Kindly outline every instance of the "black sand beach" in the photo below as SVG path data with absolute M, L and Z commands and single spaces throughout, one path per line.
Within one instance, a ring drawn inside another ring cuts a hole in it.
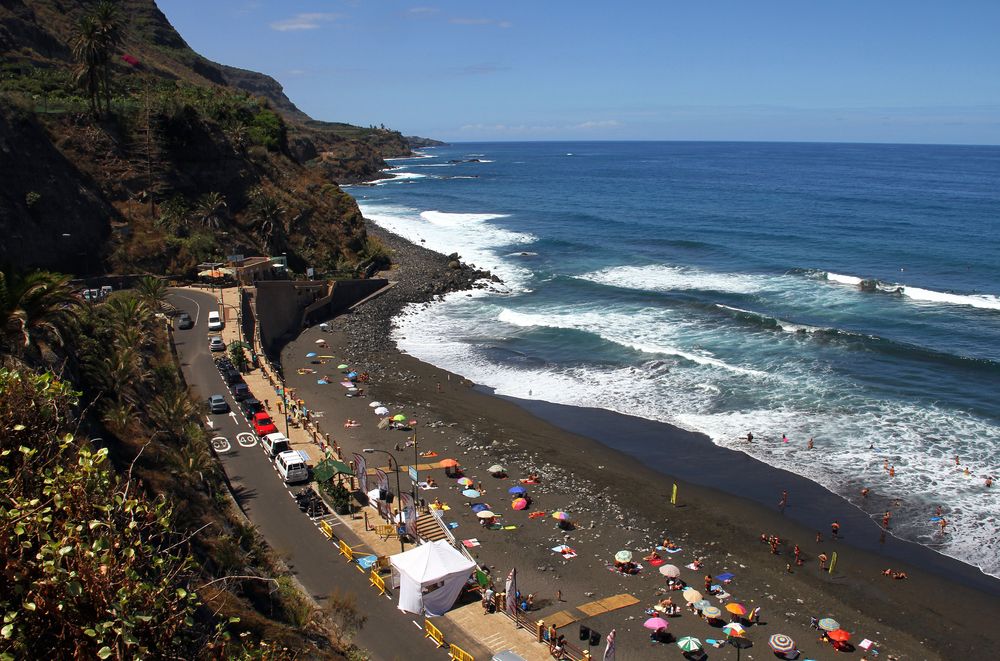
M 444 520 L 457 522 L 456 539 L 477 538 L 481 544 L 469 550 L 481 563 L 492 567 L 499 583 L 512 565 L 518 567 L 521 593 L 534 593 L 539 618 L 600 598 L 622 593 L 633 594 L 640 602 L 581 622 L 603 633 L 617 627 L 620 658 L 658 658 L 668 651 L 649 642 L 643 610 L 660 600 L 664 579 L 649 563 L 637 577 L 605 570 L 618 549 L 631 549 L 639 559 L 668 536 L 683 550 L 664 559 L 682 567 L 700 556 L 706 565 L 701 573 L 682 568 L 681 578 L 700 590 L 704 573 L 732 572 L 736 577 L 726 588 L 735 600 L 762 609 L 762 623 L 748 630 L 755 645 L 746 655 L 771 658 L 766 639 L 775 632 L 792 635 L 807 658 L 832 658 L 835 651 L 808 627 L 810 616 L 837 618 L 856 643 L 865 637 L 879 642 L 883 658 L 920 659 L 980 658 L 991 643 L 990 627 L 1000 614 L 1000 581 L 925 548 L 880 535 L 879 526 L 851 504 L 811 482 L 712 444 L 705 438 L 669 426 L 605 412 L 497 397 L 461 379 L 397 351 L 389 336 L 392 317 L 408 302 L 424 302 L 459 282 L 444 258 L 369 226 L 394 251 L 398 266 L 386 275 L 399 284 L 383 296 L 334 321 L 327 338 L 332 356 L 372 375 L 366 398 L 346 399 L 339 385 L 317 385 L 315 374 L 297 374 L 320 331 L 311 328 L 284 349 L 281 357 L 287 382 L 312 408 L 323 412 L 323 425 L 348 453 L 370 446 L 391 451 L 412 436 L 407 432 L 378 430 L 368 402 L 376 399 L 416 420 L 418 449 L 459 460 L 470 478 L 487 488 L 482 498 L 513 530 L 482 529 L 464 498 L 440 469 L 431 473 L 442 487 L 419 495 L 450 504 Z M 530 472 L 539 473 L 542 484 L 528 487 L 534 503 L 526 512 L 511 511 L 507 489 Z M 722 632 L 685 611 L 669 628 L 673 635 L 724 638 Z M 560 508 L 570 513 L 576 530 L 562 532 L 547 514 Z M 819 571 L 817 555 L 837 551 L 839 559 L 834 574 Z M 758 539 L 762 532 L 784 539 L 776 556 Z M 508 479 L 494 479 L 484 469 L 495 462 L 508 467 Z M 565 542 L 579 555 L 567 561 L 549 549 Z M 710 658 L 736 658 L 735 649 L 707 649 Z M 881 574 L 886 567 L 907 572 L 909 579 L 896 581 Z M 829 523 L 840 521 L 843 540 L 829 541 Z M 394 452 L 400 464 L 413 463 L 413 448 Z M 805 565 L 795 566 L 791 551 L 794 544 L 800 545 Z M 782 490 L 789 491 L 789 503 L 783 514 L 776 507 Z M 358 419 L 362 426 L 341 431 L 341 420 Z M 678 507 L 669 504 L 673 482 L 679 485 Z M 562 631 L 575 643 L 576 622 Z M 529 519 L 531 511 L 546 511 L 545 518 Z M 824 543 L 815 542 L 816 531 L 823 531 Z

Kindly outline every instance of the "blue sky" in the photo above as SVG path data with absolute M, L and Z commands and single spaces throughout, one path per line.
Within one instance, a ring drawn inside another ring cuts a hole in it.
M 1000 0 L 645 0 L 605 2 L 551 0 L 465 1 L 325 0 L 158 0 L 160 7 L 191 46 L 212 60 L 272 74 L 301 109 L 318 119 L 367 125 L 383 123 L 402 132 L 453 141 L 491 140 L 668 139 L 691 140 L 780 140 L 1000 144 Z

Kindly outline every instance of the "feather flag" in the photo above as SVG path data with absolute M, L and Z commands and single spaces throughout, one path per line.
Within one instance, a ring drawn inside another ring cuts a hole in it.
M 614 628 L 607 636 L 607 646 L 604 653 L 603 661 L 614 661 L 615 657 L 615 646 L 616 630 Z
M 512 568 L 507 578 L 505 587 L 506 593 L 506 598 L 505 607 L 506 611 L 511 617 L 515 617 L 517 606 L 516 591 L 516 568 Z

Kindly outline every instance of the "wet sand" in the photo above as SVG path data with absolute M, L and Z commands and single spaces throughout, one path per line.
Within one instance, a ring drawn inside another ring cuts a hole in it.
M 754 645 L 743 657 L 773 658 L 766 641 L 774 632 L 792 635 L 807 658 L 832 658 L 835 652 L 808 627 L 809 616 L 836 618 L 857 642 L 867 637 L 880 643 L 881 658 L 926 659 L 979 658 L 991 645 L 990 628 L 1000 615 L 1000 581 L 925 548 L 889 537 L 881 544 L 879 526 L 851 504 L 811 482 L 712 444 L 707 438 L 665 425 L 602 411 L 496 397 L 461 378 L 397 352 L 388 337 L 389 321 L 405 301 L 428 301 L 434 288 L 426 285 L 443 258 L 386 235 L 400 266 L 387 276 L 407 284 L 355 313 L 333 320 L 331 333 L 309 329 L 281 352 L 286 379 L 310 407 L 323 412 L 320 424 L 350 453 L 370 446 L 392 452 L 402 466 L 414 462 L 414 448 L 392 451 L 412 436 L 412 432 L 378 430 L 369 403 L 375 399 L 417 420 L 417 449 L 436 453 L 460 460 L 467 476 L 487 487 L 481 499 L 515 530 L 488 530 L 481 527 L 454 483 L 439 469 L 431 472 L 441 488 L 419 493 L 429 501 L 438 498 L 452 507 L 443 518 L 460 523 L 453 532 L 458 540 L 477 538 L 482 544 L 469 550 L 481 563 L 490 566 L 500 585 L 512 565 L 518 568 L 521 593 L 534 592 L 538 619 L 604 597 L 627 592 L 640 600 L 639 604 L 580 621 L 605 635 L 614 626 L 618 631 L 619 658 L 643 659 L 678 653 L 650 643 L 643 610 L 657 601 L 665 579 L 647 561 L 640 575 L 625 576 L 606 570 L 617 550 L 628 549 L 639 559 L 667 535 L 684 550 L 663 557 L 682 568 L 681 578 L 701 590 L 704 572 L 737 574 L 727 588 L 735 601 L 762 608 L 762 624 L 748 630 Z M 373 375 L 364 398 L 346 398 L 339 384 L 316 385 L 317 374 L 297 375 L 295 368 L 310 367 L 332 375 L 340 361 Z M 685 611 L 682 617 L 669 619 L 672 634 L 724 639 L 722 632 Z M 534 503 L 526 512 L 512 511 L 507 489 L 531 471 L 541 474 L 542 484 L 528 487 Z M 304 357 L 320 336 L 330 341 L 329 365 L 313 365 Z M 834 575 L 818 571 L 817 554 L 838 552 L 839 560 Z M 570 513 L 576 530 L 562 532 L 548 514 L 559 508 Z M 788 540 L 777 557 L 758 539 L 762 531 Z M 495 462 L 508 467 L 508 479 L 494 479 L 484 469 Z M 567 561 L 549 549 L 565 542 L 579 554 Z M 898 581 L 880 575 L 885 567 L 907 571 L 910 579 Z M 710 658 L 736 658 L 735 648 L 707 649 Z M 829 522 L 840 521 L 843 540 L 829 541 Z M 806 564 L 795 567 L 790 548 L 798 542 Z M 705 570 L 697 573 L 683 567 L 697 557 L 704 558 Z M 783 513 L 776 507 L 782 490 L 789 491 L 789 504 Z M 578 645 L 576 622 L 560 631 Z M 669 504 L 673 482 L 679 485 L 678 506 Z M 358 419 L 361 427 L 343 429 L 345 418 Z M 529 519 L 531 511 L 546 511 L 545 518 Z M 825 543 L 815 543 L 816 530 L 822 531 Z M 386 463 L 370 454 L 369 465 Z M 410 488 L 404 467 L 402 490 Z

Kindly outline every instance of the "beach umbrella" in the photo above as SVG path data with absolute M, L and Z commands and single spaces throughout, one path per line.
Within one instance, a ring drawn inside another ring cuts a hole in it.
M 731 613 L 735 615 L 742 616 L 746 615 L 748 611 L 747 607 L 742 604 L 733 602 L 735 603 L 730 603 L 725 606 L 726 610 Z
M 676 578 L 680 576 L 680 571 L 678 567 L 674 565 L 670 564 L 666 564 L 659 567 L 659 572 L 664 576 L 671 578 Z
M 462 491 L 463 495 L 470 498 L 476 498 L 480 496 L 480 492 L 474 489 L 466 489 Z
M 392 417 L 393 422 L 394 421 L 399 422 L 406 421 L 407 417 L 403 414 L 397 414 Z
M 701 599 L 693 603 L 694 608 L 699 611 L 712 606 L 711 602 L 705 599 Z
M 669 626 L 669 622 L 660 617 L 652 617 L 646 620 L 643 625 L 645 628 L 650 629 L 656 631 L 667 628 Z
M 742 624 L 736 623 L 731 623 L 723 627 L 723 632 L 728 636 L 743 636 L 746 632 Z
M 315 352 L 308 352 L 305 357 L 310 358 L 316 357 L 318 354 Z
M 343 369 L 349 369 L 349 366 L 346 364 L 339 364 L 337 367 L 337 369 L 345 370 Z
M 456 480 L 457 484 L 464 486 L 470 486 L 473 484 L 473 480 L 467 477 L 463 477 Z
M 496 516 L 491 510 L 485 509 L 487 510 L 481 510 L 477 512 L 477 517 L 481 519 L 488 519 L 493 518 Z
M 470 507 L 473 512 L 477 513 L 489 509 L 489 506 L 482 503 L 473 503 Z
M 840 625 L 837 621 L 832 618 L 824 618 L 818 621 L 818 627 L 825 631 L 832 631 L 840 629 Z
M 314 343 L 318 345 L 322 345 L 326 344 L 326 340 L 322 339 L 317 339 Z
M 769 647 L 776 653 L 781 654 L 788 654 L 796 649 L 795 641 L 790 636 L 778 633 L 771 636 L 768 643 Z
M 699 639 L 691 636 L 687 636 L 678 640 L 676 644 L 683 652 L 691 652 L 701 650 L 703 646 Z
M 374 401 L 369 404 L 369 407 L 373 408 L 377 408 L 382 406 L 381 402 L 377 401 Z
M 445 458 L 439 462 L 439 466 L 447 468 L 456 467 L 460 464 L 457 460 L 449 458 Z
M 505 468 L 498 464 L 494 464 L 488 468 L 488 472 L 492 474 L 498 474 L 505 473 Z
M 526 493 L 525 487 L 521 486 L 515 486 L 508 489 L 508 493 L 511 494 L 518 495 Z
M 839 628 L 829 632 L 827 635 L 830 639 L 839 642 L 845 642 L 850 639 L 851 634 L 845 630 Z
M 528 504 L 527 499 L 523 498 L 516 498 L 512 503 L 512 508 L 515 510 L 523 510 L 527 508 Z
M 567 512 L 561 511 L 556 511 L 551 514 L 552 518 L 556 519 L 560 521 L 568 521 L 570 517 Z
M 389 410 L 385 407 L 384 406 L 380 406 L 380 407 L 375 408 L 374 413 L 377 415 L 384 415 L 388 414 Z
M 686 588 L 682 593 L 682 597 L 689 603 L 693 603 L 699 601 L 703 599 L 703 595 L 698 591 L 692 588 Z
M 318 379 L 317 382 L 317 384 L 324 385 L 328 384 L 329 382 L 325 379 Z
M 615 561 L 620 562 L 630 562 L 633 556 L 632 552 L 627 550 L 621 550 L 616 553 L 614 557 Z
M 708 619 L 716 619 L 722 616 L 722 611 L 718 608 L 714 606 L 710 606 L 703 609 L 702 612 L 703 616 Z
M 353 380 L 353 379 L 357 378 L 358 374 L 356 372 L 352 371 L 348 373 L 347 372 L 346 377 Z
M 416 426 L 418 421 L 415 419 L 410 419 L 407 424 L 410 426 Z

